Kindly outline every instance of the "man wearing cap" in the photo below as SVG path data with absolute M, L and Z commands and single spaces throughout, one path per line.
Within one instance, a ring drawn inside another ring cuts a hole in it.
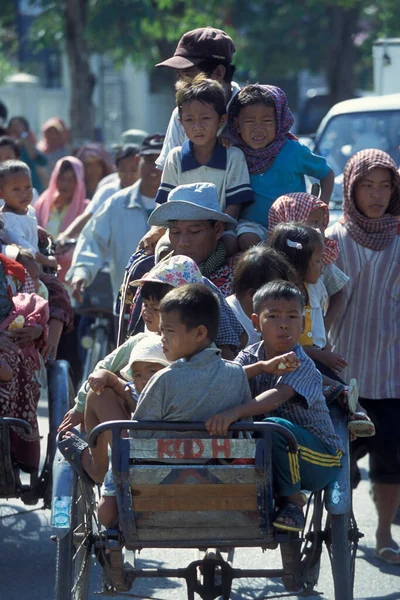
M 224 302 L 224 298 L 232 293 L 231 288 L 234 258 L 227 258 L 225 249 L 220 239 L 225 227 L 236 227 L 236 220 L 221 211 L 216 186 L 209 183 L 196 183 L 179 186 L 170 192 L 167 202 L 154 210 L 149 219 L 149 225 L 155 225 L 167 228 L 171 247 L 175 255 L 184 255 L 190 257 L 197 264 L 202 275 L 217 287 L 221 295 L 221 335 L 218 341 L 219 347 L 225 346 L 238 347 L 242 328 L 228 305 Z M 125 275 L 124 290 L 128 289 L 127 283 L 142 276 L 154 266 L 155 257 L 151 255 L 140 259 L 135 255 L 131 258 L 132 266 Z M 127 332 L 131 333 L 139 315 L 138 307 L 134 307 Z M 231 358 L 225 348 L 224 357 Z M 126 309 L 122 301 L 122 309 L 124 313 Z
M 86 287 L 90 285 L 106 260 L 110 261 L 110 275 L 114 299 L 116 299 L 124 274 L 124 270 L 127 262 L 142 236 L 148 231 L 147 220 L 155 206 L 155 197 L 160 183 L 161 173 L 156 167 L 155 162 L 161 151 L 165 135 L 155 134 L 145 138 L 139 152 L 139 180 L 132 186 L 125 188 L 111 196 L 93 216 L 81 233 L 75 250 L 71 267 L 66 278 L 71 284 L 74 298 L 82 302 L 82 293 Z
M 223 86 L 228 108 L 231 101 L 238 92 L 240 88 L 238 84 L 232 81 L 235 68 L 231 63 L 235 49 L 232 39 L 222 30 L 210 27 L 205 27 L 186 32 L 181 38 L 175 51 L 174 56 L 156 65 L 156 67 L 161 67 L 173 69 L 178 72 L 178 76 L 192 77 L 201 72 L 210 78 L 215 79 Z M 162 171 L 168 153 L 172 148 L 183 145 L 187 138 L 180 122 L 177 107 L 173 112 L 168 126 L 162 151 L 156 163 Z

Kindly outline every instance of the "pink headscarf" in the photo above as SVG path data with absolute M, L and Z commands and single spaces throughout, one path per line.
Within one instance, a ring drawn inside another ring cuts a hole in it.
M 46 229 L 51 213 L 54 207 L 54 203 L 58 195 L 57 180 L 63 162 L 68 161 L 71 165 L 74 171 L 77 183 L 71 202 L 62 221 L 60 228 L 60 233 L 64 231 L 76 218 L 83 213 L 86 207 L 89 202 L 86 198 L 86 189 L 84 179 L 84 168 L 82 162 L 74 156 L 66 156 L 58 161 L 55 166 L 51 175 L 48 189 L 43 192 L 34 206 L 37 219 L 40 226 Z M 64 283 L 66 273 L 70 266 L 73 254 L 73 249 L 67 253 L 57 257 L 61 270 L 59 273 L 59 279 Z
M 45 122 L 41 128 L 42 136 L 37 145 L 38 149 L 45 154 L 50 152 L 54 152 L 66 146 L 69 140 L 69 129 L 64 121 L 59 117 L 52 117 Z M 57 129 L 62 135 L 61 141 L 61 145 L 57 145 L 57 147 L 50 147 L 45 135 L 46 131 L 52 128 Z
M 104 176 L 108 175 L 115 172 L 115 167 L 111 156 L 105 148 L 101 144 L 97 143 L 90 143 L 84 146 L 83 146 L 76 151 L 76 157 L 83 162 L 89 158 L 96 158 L 102 161 L 104 165 L 105 171 Z
M 77 183 L 72 200 L 68 208 L 60 228 L 60 232 L 64 231 L 85 209 L 88 202 L 86 198 L 86 190 L 84 180 L 84 168 L 82 162 L 74 156 L 67 156 L 60 159 L 56 164 L 52 172 L 50 179 L 49 186 L 40 196 L 34 207 L 38 223 L 41 227 L 46 228 L 58 193 L 57 180 L 62 165 L 66 160 L 70 163 L 74 171 Z
M 312 194 L 302 193 L 290 193 L 279 197 L 270 208 L 268 220 L 268 235 L 270 235 L 274 229 L 279 223 L 298 222 L 306 221 L 312 211 L 320 208 L 324 209 L 325 217 L 324 227 L 327 228 L 329 221 L 329 208 L 324 202 Z M 336 241 L 324 238 L 325 248 L 322 260 L 325 265 L 335 262 L 339 255 L 339 247 Z

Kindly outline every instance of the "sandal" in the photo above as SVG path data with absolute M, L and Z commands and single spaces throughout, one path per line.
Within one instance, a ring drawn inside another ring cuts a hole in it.
M 389 547 L 383 547 L 378 550 L 378 548 L 375 552 L 375 557 L 380 560 L 386 563 L 394 565 L 400 565 L 400 548 L 396 550 L 396 549 Z M 385 553 L 392 556 L 384 556 Z
M 337 400 L 340 402 L 341 397 L 345 391 L 347 387 L 343 384 L 339 383 L 335 385 L 323 386 L 323 392 L 326 402 L 328 406 L 332 403 Z
M 70 464 L 78 476 L 87 484 L 91 486 L 97 485 L 96 483 L 82 467 L 81 456 L 83 451 L 90 446 L 82 438 L 76 430 L 72 430 L 75 431 L 68 436 L 62 437 L 63 433 L 58 434 L 57 439 L 57 445 L 59 450 L 64 457 Z
M 357 437 L 371 437 L 375 435 L 375 426 L 373 422 L 369 419 L 365 413 L 356 412 L 353 416 L 362 415 L 368 418 L 363 418 L 349 419 L 347 427 L 350 432 Z
M 273 522 L 273 526 L 278 529 L 283 530 L 295 532 L 303 532 L 305 525 L 305 518 L 303 512 L 299 506 L 295 503 L 289 502 L 279 509 Z M 294 521 L 294 525 L 288 525 L 283 522 L 277 521 L 278 518 L 289 518 Z

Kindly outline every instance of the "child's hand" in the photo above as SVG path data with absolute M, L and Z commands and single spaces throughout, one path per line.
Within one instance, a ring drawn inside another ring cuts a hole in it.
M 349 365 L 340 355 L 325 348 L 318 353 L 318 360 L 326 366 L 333 371 L 337 372 L 341 372 Z
M 33 326 L 25 326 L 19 329 L 14 329 L 11 331 L 5 332 L 12 340 L 15 344 L 19 346 L 31 343 L 41 337 L 43 333 L 43 327 L 40 325 Z
M 240 415 L 238 413 L 238 407 L 215 414 L 206 421 L 205 425 L 210 435 L 226 435 L 228 431 L 229 426 L 233 423 L 240 419 Z
M 74 427 L 81 425 L 84 421 L 84 413 L 77 411 L 75 407 L 67 412 L 58 428 L 58 432 L 64 432 L 70 430 Z
M 263 367 L 263 372 L 275 375 L 283 375 L 287 373 L 295 371 L 301 364 L 297 356 L 294 352 L 290 352 L 285 354 L 281 355 L 269 360 L 262 361 Z
M 112 375 L 116 376 L 112 373 L 104 369 L 100 369 L 94 372 L 88 377 L 88 381 L 91 388 L 95 393 L 99 395 L 103 392 L 105 387 L 110 386 Z
M 218 139 L 219 142 L 224 148 L 229 149 L 233 144 L 231 139 L 227 137 L 224 136 L 220 136 Z

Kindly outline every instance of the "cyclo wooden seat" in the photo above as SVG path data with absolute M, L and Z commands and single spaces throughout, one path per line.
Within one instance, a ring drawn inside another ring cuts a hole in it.
M 145 547 L 250 547 L 275 548 L 277 544 L 272 526 L 273 506 L 271 451 L 271 437 L 273 429 L 279 429 L 287 439 L 291 451 L 296 452 L 296 441 L 284 427 L 270 423 L 236 423 L 230 430 L 262 432 L 259 439 L 209 438 L 202 423 L 134 422 L 109 422 L 101 427 L 113 430 L 112 464 L 119 512 L 119 525 L 127 548 L 134 549 Z M 120 438 L 122 429 L 164 431 L 164 438 Z M 168 437 L 169 431 L 186 431 L 199 437 Z

